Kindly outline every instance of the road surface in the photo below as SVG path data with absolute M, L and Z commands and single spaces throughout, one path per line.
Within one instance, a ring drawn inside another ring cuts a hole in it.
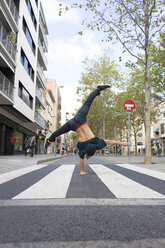
M 46 164 L 31 166 L 5 173 L 0 175 L 0 247 L 73 247 L 130 247 L 153 247 L 158 248 L 160 247 L 165 248 L 165 173 L 127 164 L 116 164 L 110 161 L 93 157 L 85 163 L 85 169 L 89 174 L 86 176 L 79 176 L 79 170 L 78 157 L 70 156 L 60 160 Z

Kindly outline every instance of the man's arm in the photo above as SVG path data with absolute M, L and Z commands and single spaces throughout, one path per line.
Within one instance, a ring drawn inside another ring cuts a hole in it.
M 85 175 L 89 174 L 85 172 L 84 169 L 84 159 L 81 159 L 80 157 L 80 175 Z
M 84 159 L 81 159 L 80 157 L 80 172 L 84 172 Z
M 112 145 L 116 145 L 127 146 L 130 144 L 127 142 L 122 142 L 114 140 L 104 140 L 107 145 L 109 144 Z

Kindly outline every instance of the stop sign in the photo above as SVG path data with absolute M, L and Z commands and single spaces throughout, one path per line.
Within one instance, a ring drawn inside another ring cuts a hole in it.
M 131 100 L 126 100 L 124 103 L 124 107 L 126 110 L 127 111 L 131 112 L 135 107 L 135 103 Z

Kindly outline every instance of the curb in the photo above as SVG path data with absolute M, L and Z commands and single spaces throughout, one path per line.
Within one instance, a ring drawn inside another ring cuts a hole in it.
M 66 155 L 64 155 L 60 157 L 56 157 L 48 159 L 39 160 L 38 159 L 37 164 L 41 164 L 46 162 L 50 162 L 58 159 L 60 159 L 68 156 Z

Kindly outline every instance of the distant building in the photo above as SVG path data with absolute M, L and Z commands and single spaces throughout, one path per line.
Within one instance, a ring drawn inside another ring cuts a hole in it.
M 160 155 L 164 155 L 165 153 L 165 104 L 163 103 L 159 106 L 160 110 L 160 114 L 161 115 L 157 116 L 157 120 L 152 123 L 151 126 L 151 135 L 152 153 L 155 154 Z
M 46 108 L 46 103 L 43 94 L 43 90 L 46 90 L 45 77 L 43 71 L 47 71 L 47 60 L 45 55 L 48 50 L 48 44 L 47 39 L 48 31 L 42 5 L 40 0 L 0 0 L 0 155 L 8 154 L 7 143 L 10 136 L 14 131 L 16 137 L 15 154 L 23 153 L 24 146 L 24 142 L 26 135 L 34 135 L 38 138 L 39 133 L 42 140 L 45 136 L 45 132 L 48 128 L 48 122 L 42 116 Z
M 158 106 L 159 108 L 157 112 L 156 120 L 152 121 L 151 122 L 151 147 L 152 155 L 164 155 L 165 153 L 165 104 L 163 103 L 162 103 Z M 137 134 L 137 152 L 141 154 L 145 153 L 145 126 L 144 124 L 140 126 L 139 125 L 139 130 Z M 132 134 L 131 137 L 131 143 L 130 150 L 134 155 L 135 153 L 134 137 Z
M 61 124 L 61 96 L 59 88 L 60 88 L 56 83 L 54 79 L 51 79 L 47 78 L 46 81 L 46 89 L 44 93 L 46 101 L 45 119 L 47 119 L 49 126 L 47 130 L 47 137 L 49 137 L 52 133 L 53 132 L 59 128 L 60 128 Z M 57 149 L 61 142 L 61 137 L 58 137 L 56 140 L 55 144 L 49 146 L 48 153 L 55 152 L 56 152 L 56 147 Z

